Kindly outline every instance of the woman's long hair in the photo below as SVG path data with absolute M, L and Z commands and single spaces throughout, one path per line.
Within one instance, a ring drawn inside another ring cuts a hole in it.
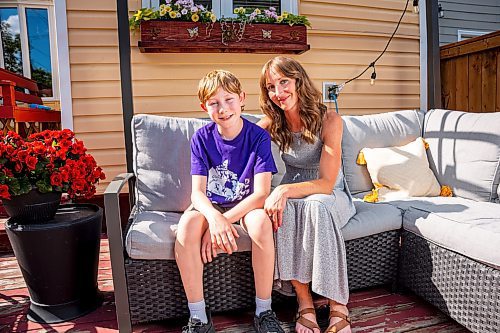
M 299 109 L 299 115 L 303 129 L 302 134 L 302 139 L 309 143 L 314 143 L 320 133 L 322 126 L 322 120 L 327 108 L 321 101 L 322 97 L 322 93 L 315 87 L 312 81 L 300 63 L 294 59 L 280 56 L 270 59 L 264 66 L 260 78 L 260 107 L 263 113 L 272 120 L 268 130 L 273 141 L 279 145 L 281 151 L 286 151 L 290 146 L 293 139 L 293 135 L 291 130 L 287 125 L 284 111 L 271 100 L 266 85 L 266 78 L 269 72 L 279 73 L 286 77 L 296 79 L 296 92 L 298 97 Z

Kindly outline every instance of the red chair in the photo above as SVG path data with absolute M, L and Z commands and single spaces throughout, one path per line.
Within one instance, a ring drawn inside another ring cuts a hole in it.
M 0 107 L 0 122 L 3 126 L 2 131 L 5 135 L 8 131 L 12 130 L 25 137 L 35 132 L 38 132 L 48 128 L 59 128 L 61 120 L 61 112 L 54 110 L 47 110 L 36 107 L 29 107 L 30 104 L 43 105 L 43 101 L 39 95 L 39 90 L 36 81 L 27 78 L 4 69 L 0 68 L 0 96 L 3 100 L 3 104 Z

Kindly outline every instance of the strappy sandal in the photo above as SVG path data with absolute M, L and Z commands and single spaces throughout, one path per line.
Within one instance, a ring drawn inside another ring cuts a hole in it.
M 340 318 L 342 319 L 338 322 L 329 326 L 324 333 L 336 333 L 341 330 L 350 325 L 351 321 L 350 317 L 341 312 L 335 310 L 331 310 L 329 314 L 329 322 L 333 317 Z
M 297 322 L 303 326 L 310 330 L 314 333 L 314 329 L 318 329 L 319 330 L 320 328 L 317 323 L 313 322 L 312 321 L 308 319 L 303 317 L 303 315 L 312 313 L 316 315 L 315 309 L 313 308 L 305 308 L 297 312 L 296 321 Z

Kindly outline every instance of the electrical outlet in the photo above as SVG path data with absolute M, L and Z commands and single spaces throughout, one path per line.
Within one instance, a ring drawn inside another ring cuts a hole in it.
M 337 92 L 338 95 L 338 84 L 337 86 L 336 82 L 323 82 L 323 102 L 325 103 L 334 102 L 334 100 L 332 94 L 332 93 Z

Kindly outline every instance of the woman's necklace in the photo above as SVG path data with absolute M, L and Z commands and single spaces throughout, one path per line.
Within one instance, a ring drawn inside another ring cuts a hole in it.
M 302 141 L 302 131 L 298 132 L 292 132 L 294 136 L 296 139 L 297 144 L 300 145 L 301 145 Z

